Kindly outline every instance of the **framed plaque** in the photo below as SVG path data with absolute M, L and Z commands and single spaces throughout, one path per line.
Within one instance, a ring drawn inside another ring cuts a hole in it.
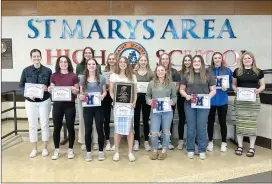
M 132 115 L 132 110 L 130 106 L 130 104 L 123 104 L 119 103 L 121 104 L 115 104 L 114 107 L 114 114 L 115 118 L 117 116 L 127 117 L 131 117 Z
M 28 97 L 43 98 L 44 94 L 43 84 L 39 84 L 25 83 L 24 97 Z
M 82 106 L 84 107 L 88 107 L 101 106 L 101 97 L 100 99 L 101 93 L 99 92 L 93 92 L 91 93 L 87 93 L 83 95 L 85 95 L 85 99 L 86 100 L 82 101 Z
M 192 94 L 191 104 L 191 108 L 195 108 L 210 109 L 210 98 L 208 94 Z
M 114 97 L 114 101 L 115 105 L 117 103 L 132 103 L 133 99 L 134 88 L 134 84 L 132 83 L 125 83 L 118 82 L 116 83 L 115 84 Z
M 238 87 L 237 90 L 237 100 L 240 101 L 256 101 L 256 88 L 248 88 Z
M 164 97 L 166 98 L 160 98 L 152 99 L 152 105 L 151 105 L 153 113 L 167 112 L 172 111 L 172 108 L 170 102 L 170 98 L 168 97 Z
M 72 99 L 72 87 L 70 86 L 53 86 L 52 91 L 52 101 L 71 101 Z
M 137 92 L 140 93 L 147 93 L 147 89 L 149 82 L 137 82 Z
M 228 89 L 230 87 L 229 80 L 229 75 L 223 75 L 221 76 L 214 76 L 214 77 L 216 80 L 216 89 L 221 89 L 223 87 Z
M 1 63 L 2 69 L 13 69 L 13 63 L 12 46 L 12 39 L 10 38 L 2 38 L 1 41 Z

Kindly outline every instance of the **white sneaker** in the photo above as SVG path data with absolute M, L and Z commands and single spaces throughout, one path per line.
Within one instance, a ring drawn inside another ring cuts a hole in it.
M 33 158 L 37 156 L 37 150 L 32 150 L 29 156 L 31 158 Z
M 205 160 L 206 158 L 206 153 L 202 152 L 204 153 L 200 153 L 199 156 L 199 157 L 201 160 Z
M 119 161 L 119 154 L 120 153 L 116 152 L 113 157 L 114 162 L 115 161 Z
M 45 157 L 49 155 L 48 150 L 47 149 L 43 149 L 42 152 L 42 156 Z
M 90 161 L 92 160 L 92 156 L 91 152 L 87 152 L 85 156 L 85 160 L 89 162 Z
M 135 155 L 134 157 L 133 153 L 129 153 L 128 156 L 130 162 L 134 162 L 135 160 Z
M 111 151 L 115 151 L 115 145 L 114 144 L 111 148 Z
M 169 151 L 170 150 L 173 150 L 174 148 L 174 147 L 171 143 L 171 141 L 168 146 Z
M 110 151 L 111 150 L 111 146 L 110 143 L 107 143 L 105 149 L 106 151 Z
M 60 154 L 59 149 L 55 149 L 55 150 L 52 157 L 51 156 L 52 160 L 57 160 L 60 156 Z
M 179 140 L 177 148 L 178 150 L 182 150 L 184 146 L 184 140 Z
M 94 143 L 93 148 L 94 150 L 98 150 L 99 148 L 99 147 L 98 143 Z
M 144 146 L 146 151 L 151 151 L 151 148 L 148 141 L 145 141 Z
M 227 143 L 223 142 L 221 143 L 221 147 L 220 151 L 223 152 L 227 152 Z
M 212 152 L 213 150 L 213 142 L 211 140 L 208 144 L 207 149 L 207 151 Z
M 104 154 L 104 152 L 103 151 L 99 151 L 98 154 L 98 159 L 99 161 L 103 161 L 105 159 Z
M 158 150 L 161 150 L 162 149 L 162 145 L 159 141 L 158 146 Z
M 69 159 L 73 159 L 74 158 L 74 154 L 73 149 L 70 149 L 69 147 L 67 154 L 67 158 Z
M 139 151 L 139 141 L 135 140 L 134 143 L 133 151 L 134 150 L 135 151 Z
M 193 159 L 194 157 L 194 152 L 188 152 L 188 158 Z
M 84 144 L 81 145 L 81 150 L 84 151 L 86 150 L 86 145 Z

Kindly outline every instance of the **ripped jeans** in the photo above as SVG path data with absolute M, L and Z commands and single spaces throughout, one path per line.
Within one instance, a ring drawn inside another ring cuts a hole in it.
M 158 138 L 161 134 L 163 139 L 162 146 L 163 149 L 168 149 L 168 147 L 170 140 L 170 134 L 171 136 L 170 129 L 173 117 L 173 112 L 171 111 L 169 112 L 167 112 L 151 113 L 151 133 L 152 147 L 154 150 L 158 150 Z M 162 127 L 162 133 L 160 133 L 160 127 Z M 157 135 L 154 135 L 155 134 Z

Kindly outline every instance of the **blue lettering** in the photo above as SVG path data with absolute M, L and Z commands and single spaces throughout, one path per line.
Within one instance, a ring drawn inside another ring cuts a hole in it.
M 222 38 L 222 34 L 225 32 L 228 32 L 229 34 L 229 38 L 237 38 L 234 34 L 234 33 L 231 26 L 229 19 L 226 19 L 217 38 Z
M 102 33 L 100 26 L 97 20 L 96 18 L 93 24 L 91 29 L 87 38 L 93 38 L 91 36 L 92 32 L 97 32 L 99 35 L 99 39 L 105 39 L 105 38 Z
M 201 97 L 196 97 L 197 101 L 196 100 L 196 105 L 201 106 L 203 106 L 203 96 Z
M 157 104 L 158 104 L 157 109 L 159 111 L 163 111 L 163 107 L 164 101 L 158 101 Z
M 221 87 L 222 85 L 222 78 L 217 78 L 216 82 L 216 86 Z
M 165 39 L 165 33 L 169 32 L 173 33 L 172 34 L 173 39 L 178 39 L 178 36 L 172 20 L 170 18 L 169 20 L 162 36 L 160 39 Z M 170 27 L 170 30 L 168 30 L 168 27 Z
M 125 22 L 130 32 L 130 36 L 129 39 L 136 39 L 135 36 L 135 31 L 138 25 L 141 20 L 136 20 L 136 23 L 133 27 L 131 24 L 130 20 L 125 20 Z
M 143 27 L 149 32 L 150 36 L 148 37 L 144 36 L 142 37 L 146 40 L 152 39 L 153 38 L 155 33 L 154 32 L 154 31 L 148 24 L 149 21 L 153 23 L 154 23 L 154 20 L 152 19 L 148 19 L 143 22 Z
M 200 39 L 200 37 L 196 35 L 197 34 L 193 31 L 194 27 L 195 29 L 196 23 L 194 20 L 190 19 L 182 19 L 182 39 L 188 39 L 187 34 L 187 32 L 189 32 L 193 38 L 198 39 Z M 190 24 L 190 28 L 188 30 L 187 27 L 187 22 L 191 23 Z
M 28 22 L 28 27 L 34 32 L 34 36 L 32 36 L 29 34 L 28 33 L 28 38 L 33 38 L 31 39 L 36 38 L 39 36 L 39 31 L 33 24 L 33 19 L 30 19 Z
M 54 19 L 50 19 L 46 20 L 37 20 L 37 22 L 41 22 L 40 23 L 44 21 L 45 23 L 45 37 L 43 38 L 51 38 L 50 33 L 50 22 L 54 22 L 55 24 L 56 20 Z
M 119 20 L 113 19 L 108 19 L 109 28 L 108 32 L 109 30 L 109 37 L 107 38 L 112 39 L 114 39 L 113 34 L 114 31 L 117 35 L 119 37 L 117 38 L 124 39 L 126 38 L 119 32 L 119 30 L 121 27 L 121 22 Z M 113 29 L 113 25 L 114 21 L 116 23 L 116 27 L 117 28 Z
M 214 38 L 214 34 L 213 36 L 209 36 L 209 30 L 212 30 L 213 32 L 214 28 L 215 27 L 209 27 L 209 23 L 211 22 L 214 23 L 215 19 L 204 19 L 204 39 L 213 39 Z
M 63 20 L 62 25 L 62 36 L 59 38 L 64 39 L 66 38 L 65 33 L 66 31 L 71 39 L 72 38 L 73 38 L 76 31 L 78 32 L 78 37 L 76 38 L 80 39 L 83 39 L 84 38 L 82 30 L 81 21 L 82 20 L 77 20 L 76 25 L 76 26 L 72 31 L 68 24 L 66 20 Z
M 93 99 L 94 99 L 94 95 L 88 95 L 87 98 L 87 104 L 89 105 L 93 105 L 94 104 Z

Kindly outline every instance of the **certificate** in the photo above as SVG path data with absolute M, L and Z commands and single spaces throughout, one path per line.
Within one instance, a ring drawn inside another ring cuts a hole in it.
M 122 104 L 118 103 L 120 104 L 115 104 L 114 107 L 114 116 L 130 117 L 131 117 L 132 113 L 132 110 L 130 104 Z
M 82 101 L 82 106 L 84 107 L 88 107 L 101 106 L 101 97 L 100 99 L 101 93 L 99 92 L 93 92 L 84 94 L 85 96 L 85 100 Z
M 53 86 L 52 91 L 52 101 L 71 101 L 72 99 L 72 87 L 70 86 Z
M 191 104 L 191 108 L 195 108 L 210 109 L 210 98 L 208 94 L 192 94 Z
M 140 93 L 147 93 L 147 89 L 149 82 L 137 82 L 137 92 Z
M 229 80 L 229 76 L 227 75 L 223 75 L 221 76 L 215 76 L 216 82 L 216 89 L 221 89 L 223 87 L 228 89 L 230 87 Z
M 109 84 L 110 74 L 111 76 L 112 72 L 104 72 L 103 74 L 104 78 L 105 76 L 106 84 Z
M 128 104 L 132 103 L 134 90 L 134 84 L 132 83 L 124 83 L 118 82 L 116 83 L 115 84 L 114 97 L 114 101 L 115 105 L 117 103 L 130 103 Z
M 238 87 L 237 90 L 237 100 L 240 101 L 256 101 L 256 88 L 248 88 Z
M 170 102 L 170 98 L 168 97 L 164 97 L 166 98 L 160 98 L 152 99 L 152 105 L 151 105 L 153 113 L 167 112 L 172 111 L 171 105 Z
M 44 93 L 43 84 L 39 84 L 25 83 L 24 97 L 27 97 L 32 98 L 32 97 L 36 98 L 40 98 L 42 99 L 44 95 Z

